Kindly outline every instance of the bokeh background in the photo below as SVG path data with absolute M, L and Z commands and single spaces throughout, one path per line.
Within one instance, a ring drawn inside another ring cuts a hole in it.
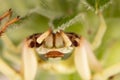
M 12 42 L 16 45 L 20 44 L 25 38 L 34 33 L 38 33 L 46 31 L 48 28 L 49 30 L 49 22 L 52 18 L 53 19 L 63 16 L 70 16 L 74 14 L 81 13 L 85 14 L 85 18 L 84 21 L 79 21 L 65 29 L 66 32 L 74 32 L 80 35 L 85 37 L 88 41 L 92 42 L 95 36 L 98 29 L 99 23 L 99 19 L 97 15 L 95 14 L 94 7 L 93 8 L 89 7 L 91 6 L 86 4 L 83 2 L 87 2 L 84 0 L 0 0 L 0 15 L 1 15 L 10 8 L 14 11 L 13 16 L 14 17 L 18 15 L 22 18 L 20 22 L 17 23 L 12 25 L 7 29 L 6 33 Z M 103 15 L 107 26 L 107 30 L 103 38 L 102 43 L 99 48 L 97 48 L 94 52 L 97 57 L 101 62 L 105 68 L 111 66 L 120 62 L 120 4 L 120 0 L 103 0 L 107 2 L 103 4 L 106 6 L 102 8 L 103 12 Z M 39 80 L 39 77 L 43 77 L 42 78 L 41 80 L 80 80 L 80 78 L 77 72 L 68 75 L 60 74 L 53 75 L 43 71 L 42 74 L 40 71 L 40 75 L 37 75 L 36 80 Z M 4 57 L 3 55 L 4 49 L 3 50 L 4 43 L 3 45 L 2 40 L 0 40 L 0 53 L 1 57 L 7 61 Z M 87 0 L 88 2 L 91 1 L 91 3 L 97 0 Z M 0 80 L 3 80 L 1 77 Z M 106 1 L 110 1 L 109 3 Z

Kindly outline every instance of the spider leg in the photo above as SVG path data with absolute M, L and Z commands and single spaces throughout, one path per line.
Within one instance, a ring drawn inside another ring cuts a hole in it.
M 110 78 L 113 78 L 118 74 L 120 73 L 120 64 L 118 64 L 120 63 L 116 64 L 107 68 L 103 71 L 100 73 L 95 74 L 93 77 L 94 80 L 114 80 Z
M 9 66 L 0 58 L 0 72 L 7 76 L 10 80 L 22 80 L 20 74 L 18 73 Z
M 12 43 L 12 42 L 6 34 L 5 34 L 1 36 L 1 39 L 4 45 L 7 45 L 4 47 L 8 50 L 13 52 L 14 53 L 19 53 L 20 51 L 20 49 L 22 45 L 22 43 L 17 46 Z
M 37 70 L 37 64 L 38 66 L 37 58 L 35 54 L 34 48 L 29 48 L 28 45 L 27 39 L 24 43 L 22 57 L 22 73 L 24 77 L 24 80 L 34 80 Z
M 76 47 L 74 53 L 74 57 L 75 65 L 77 69 L 78 72 L 82 78 L 82 79 L 86 80 L 90 80 L 91 78 L 91 74 L 89 65 L 87 57 L 87 54 L 85 49 L 84 44 L 81 44 L 81 46 Z
M 83 79 L 84 80 L 91 80 L 91 78 L 92 78 L 90 69 L 94 70 L 95 71 L 101 71 L 102 70 L 101 66 L 99 62 L 96 58 L 93 52 L 92 51 L 90 44 L 82 37 L 80 39 L 76 39 L 76 40 L 78 43 L 79 44 L 78 47 L 75 48 L 74 55 L 75 66 L 76 66 L 78 72 Z
M 102 40 L 107 28 L 107 26 L 105 22 L 104 18 L 101 12 L 99 12 L 98 15 L 100 23 L 97 33 L 93 41 L 92 46 L 93 51 L 94 50 L 98 48 L 101 44 Z
M 22 43 L 18 45 L 14 45 L 7 35 L 5 34 L 3 34 L 0 39 L 1 39 L 3 44 L 4 44 L 3 47 L 3 54 L 2 54 L 4 58 L 8 60 L 14 64 L 16 65 L 20 65 L 21 62 L 19 57 L 15 57 L 18 55 L 19 55 L 20 51 L 21 53 Z

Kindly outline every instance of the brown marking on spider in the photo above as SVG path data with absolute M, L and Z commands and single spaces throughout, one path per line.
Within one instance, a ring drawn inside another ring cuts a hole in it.
M 37 43 L 36 39 L 37 41 L 37 39 L 41 34 L 42 33 L 38 33 L 34 34 L 30 36 L 27 38 L 28 46 L 31 48 L 39 47 L 41 44 Z
M 27 38 L 27 39 L 29 43 L 30 44 L 28 44 L 30 48 L 36 47 L 37 48 L 41 46 L 42 44 L 47 47 L 48 47 L 49 49 L 48 44 L 51 43 L 51 47 L 54 48 L 56 48 L 65 47 L 64 43 L 65 45 L 65 41 L 64 41 L 60 32 L 52 33 L 52 32 L 48 35 L 49 36 L 45 38 L 41 43 L 40 45 L 37 41 L 37 38 L 41 36 L 43 34 L 41 33 L 34 34 Z M 63 33 L 66 34 L 68 38 L 69 38 L 72 43 L 71 47 L 72 46 L 76 46 L 75 47 L 79 46 L 79 41 L 78 43 L 75 39 L 77 38 L 80 39 L 80 36 L 74 33 Z
M 72 32 L 68 33 L 67 34 L 67 35 L 71 41 L 74 46 L 76 47 L 80 45 L 78 41 L 76 41 L 76 38 L 80 39 L 80 36 L 75 33 L 70 33 Z
M 60 57 L 64 57 L 64 54 L 60 52 L 56 51 L 51 51 L 45 54 L 46 59 L 47 58 L 53 58 Z

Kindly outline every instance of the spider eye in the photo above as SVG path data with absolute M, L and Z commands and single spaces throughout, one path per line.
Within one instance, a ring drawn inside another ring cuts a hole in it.
M 79 46 L 79 44 L 75 39 L 72 43 L 75 47 Z

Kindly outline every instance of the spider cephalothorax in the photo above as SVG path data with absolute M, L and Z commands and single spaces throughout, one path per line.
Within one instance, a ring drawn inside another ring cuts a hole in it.
M 27 39 L 28 45 L 30 48 L 35 48 L 36 51 L 39 55 L 41 59 L 45 60 L 54 59 L 56 58 L 61 59 L 63 60 L 68 58 L 72 53 L 74 49 L 74 47 L 80 46 L 79 45 L 79 41 L 78 43 L 76 39 L 80 39 L 80 38 L 77 34 L 73 33 L 64 33 L 63 31 L 59 31 L 55 33 L 53 33 L 53 32 L 51 29 L 46 32 L 42 34 L 38 33 L 39 34 L 35 34 L 31 36 Z

